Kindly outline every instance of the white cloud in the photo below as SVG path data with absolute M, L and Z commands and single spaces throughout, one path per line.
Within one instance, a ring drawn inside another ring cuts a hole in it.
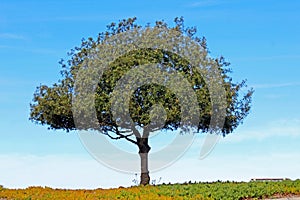
M 230 143 L 236 143 L 249 140 L 255 140 L 262 141 L 262 140 L 274 137 L 282 137 L 295 138 L 299 138 L 300 136 L 300 119 L 287 119 L 283 120 L 278 120 L 271 122 L 267 124 L 263 127 L 258 127 L 254 129 L 252 129 L 237 131 L 234 133 L 227 136 L 223 139 L 222 138 L 221 142 Z
M 219 155 L 215 153 L 203 160 L 193 159 L 183 159 L 166 169 L 152 175 L 155 177 L 162 177 L 162 181 L 167 183 L 170 182 L 172 183 L 190 181 L 215 181 L 220 180 L 224 181 L 228 180 L 233 181 L 249 181 L 253 178 L 287 178 L 296 179 L 300 178 L 298 171 L 300 167 L 300 161 L 299 163 L 300 154 L 299 152 L 291 154 L 276 154 L 278 153 L 270 154 L 244 155 L 237 152 L 233 152 L 229 155 Z
M 10 33 L 0 33 L 0 38 L 3 39 L 10 39 L 19 40 L 23 40 L 26 38 L 22 35 Z
M 215 1 L 199 1 L 201 2 L 196 2 L 191 4 L 190 6 L 193 7 L 204 7 L 211 6 L 216 4 Z
M 273 100 L 278 99 L 285 97 L 285 95 L 277 94 L 268 94 L 264 95 L 265 98 Z
M 247 57 L 242 57 L 236 58 L 236 60 L 243 61 L 272 61 L 276 60 L 291 59 L 299 59 L 300 57 L 300 55 L 298 54 L 288 54 L 284 55 L 279 55 L 267 56 L 263 56 Z
M 0 185 L 10 188 L 25 188 L 31 186 L 47 186 L 55 188 L 104 188 L 124 186 L 128 186 L 132 185 L 131 179 L 135 176 L 132 174 L 128 174 L 120 173 L 105 167 L 90 157 L 86 157 L 78 155 L 49 155 L 45 156 L 29 155 L 17 155 L 0 155 Z
M 97 188 L 107 188 L 123 186 L 127 187 L 133 185 L 134 174 L 126 174 L 117 172 L 109 169 L 103 166 L 91 158 L 78 155 L 50 155 L 46 156 L 26 155 L 0 155 L 0 185 L 10 188 L 25 188 L 29 186 L 48 186 L 54 188 L 90 189 Z M 214 181 L 221 180 L 248 181 L 252 178 L 263 178 L 267 177 L 272 178 L 288 178 L 295 179 L 300 178 L 298 171 L 300 167 L 300 152 L 286 153 L 258 154 L 254 155 L 244 155 L 239 152 L 234 152 L 224 155 L 217 151 L 204 160 L 200 160 L 196 158 L 188 158 L 184 157 L 169 167 L 154 173 L 149 172 L 152 180 L 162 178 L 161 183 L 172 183 L 190 181 Z
M 223 3 L 223 1 L 213 0 L 203 0 L 201 1 L 200 1 L 189 4 L 189 7 L 205 7 L 218 5 Z
M 34 47 L 32 48 L 24 48 L 23 46 L 21 47 L 16 46 L 0 45 L 0 49 L 10 49 L 16 51 L 20 51 L 33 53 L 38 54 L 58 54 L 59 50 L 55 50 L 51 49 Z
M 267 84 L 255 84 L 250 86 L 253 87 L 255 89 L 264 89 L 277 88 L 286 87 L 299 86 L 300 84 L 300 82 L 291 82 L 287 83 L 283 83 Z
M 193 7 L 195 8 L 198 7 L 196 8 L 201 7 L 207 7 L 216 6 L 229 3 L 234 1 L 236 0 L 199 0 L 201 1 L 196 1 L 187 5 L 187 7 Z
M 6 45 L 0 45 L 0 49 L 4 49 L 13 48 L 13 47 Z

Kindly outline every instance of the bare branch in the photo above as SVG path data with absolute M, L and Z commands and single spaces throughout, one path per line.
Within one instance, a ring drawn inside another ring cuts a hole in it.
M 132 130 L 128 129 L 129 130 L 125 130 L 123 129 L 122 131 L 118 129 L 117 125 L 114 126 L 114 128 L 113 126 L 111 131 L 122 133 L 132 133 Z
M 110 139 L 112 139 L 116 140 L 124 138 L 125 139 L 130 142 L 134 144 L 136 144 L 138 143 L 134 140 L 130 138 L 129 137 L 133 135 L 134 135 L 131 131 L 131 133 L 126 135 L 121 133 L 124 132 L 125 134 L 125 131 L 122 131 L 122 132 L 118 130 L 118 127 L 114 126 L 116 127 L 112 127 L 109 131 L 112 132 L 118 136 L 115 137 L 109 134 L 108 130 L 107 132 L 106 130 L 103 134 L 107 135 Z M 130 131 L 126 131 L 127 133 Z

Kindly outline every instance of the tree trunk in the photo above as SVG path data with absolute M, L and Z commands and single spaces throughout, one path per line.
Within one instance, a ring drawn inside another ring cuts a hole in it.
M 148 167 L 148 153 L 150 150 L 151 149 L 149 145 L 148 144 L 148 138 L 137 138 L 137 141 L 139 149 L 139 153 L 141 161 L 141 172 L 140 181 L 140 185 L 146 185 L 150 183 L 150 179 Z

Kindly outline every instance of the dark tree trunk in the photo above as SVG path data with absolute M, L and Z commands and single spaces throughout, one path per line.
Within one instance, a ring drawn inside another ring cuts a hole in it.
M 137 138 L 137 141 L 139 149 L 139 153 L 141 161 L 141 172 L 140 181 L 140 185 L 146 185 L 150 183 L 150 179 L 148 167 L 148 153 L 150 150 L 151 149 L 149 145 L 148 144 L 148 138 Z

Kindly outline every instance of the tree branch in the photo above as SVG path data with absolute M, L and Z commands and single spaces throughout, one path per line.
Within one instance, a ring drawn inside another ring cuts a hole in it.
M 115 133 L 118 136 L 114 137 L 107 132 L 103 133 L 106 135 L 110 138 L 116 140 L 121 139 L 123 138 L 132 143 L 137 145 L 137 142 L 134 140 L 130 138 L 129 137 L 135 134 L 132 133 L 125 135 L 120 132 L 117 127 L 113 127 L 116 129 L 114 130 L 111 129 L 111 132 Z M 128 132 L 130 131 L 125 131 Z
M 134 125 L 131 125 L 132 130 L 134 135 L 136 136 L 134 137 L 141 138 L 141 136 L 139 132 L 135 127 Z

